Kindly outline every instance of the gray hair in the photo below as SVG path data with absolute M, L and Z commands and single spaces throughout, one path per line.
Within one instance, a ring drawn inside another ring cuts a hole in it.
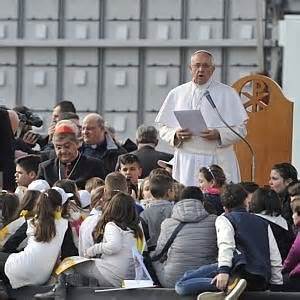
M 91 113 L 87 115 L 86 115 L 83 120 L 83 124 L 86 120 L 87 121 L 91 120 L 96 121 L 97 125 L 101 128 L 105 128 L 105 122 L 102 116 L 96 113 Z
M 196 51 L 191 55 L 191 59 L 195 56 L 202 53 L 206 54 L 210 57 L 211 61 L 211 64 L 214 66 L 215 65 L 214 58 L 212 53 L 206 50 L 201 49 Z
M 136 137 L 137 143 L 141 143 L 145 144 L 148 143 L 152 143 L 157 144 L 158 140 L 158 133 L 157 129 L 153 126 L 148 126 L 143 124 L 139 126 L 136 132 Z

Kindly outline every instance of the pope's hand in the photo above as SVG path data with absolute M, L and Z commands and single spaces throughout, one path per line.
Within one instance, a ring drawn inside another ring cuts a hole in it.
M 182 142 L 183 141 L 189 140 L 192 136 L 192 132 L 188 129 L 177 129 L 175 135 L 177 140 Z
M 219 140 L 220 138 L 220 134 L 218 130 L 216 129 L 209 129 L 205 131 L 202 131 L 200 135 L 200 136 L 205 139 L 210 140 Z

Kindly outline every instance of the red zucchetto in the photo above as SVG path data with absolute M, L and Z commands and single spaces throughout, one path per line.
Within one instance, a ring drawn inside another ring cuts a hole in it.
M 68 133 L 76 134 L 76 132 L 73 127 L 68 125 L 69 124 L 58 124 L 55 128 L 55 132 L 54 132 L 55 134 Z

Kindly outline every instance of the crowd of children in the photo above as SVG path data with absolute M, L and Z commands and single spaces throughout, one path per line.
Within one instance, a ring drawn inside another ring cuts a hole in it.
M 227 183 L 223 170 L 217 165 L 200 168 L 199 173 L 199 187 L 185 187 L 174 181 L 169 172 L 160 168 L 153 170 L 143 181 L 139 180 L 141 169 L 138 158 L 133 154 L 123 154 L 118 161 L 118 170 L 107 175 L 105 179 L 92 178 L 87 181 L 84 190 L 79 190 L 73 180 L 65 179 L 59 180 L 51 188 L 45 180 L 26 181 L 26 173 L 29 177 L 36 172 L 36 158 L 18 161 L 17 181 L 23 180 L 24 189 L 17 195 L 1 191 L 0 198 L 1 217 L 0 242 L 0 255 L 1 299 L 5 297 L 7 287 L 18 288 L 23 286 L 48 283 L 55 267 L 66 257 L 77 256 L 94 259 L 77 265 L 68 272 L 96 281 L 100 287 L 121 287 L 124 279 L 135 279 L 135 265 L 132 252 L 134 248 L 144 256 L 145 262 L 155 284 L 175 289 L 179 295 L 200 294 L 199 299 L 209 299 L 210 295 L 236 300 L 245 288 L 249 290 L 300 291 L 300 240 L 297 231 L 300 224 L 300 186 L 296 169 L 289 163 L 275 164 L 270 173 L 270 187 L 261 187 L 251 182 L 243 182 L 239 184 Z M 59 275 L 58 283 L 50 293 L 36 295 L 36 299 L 66 293 L 66 274 Z

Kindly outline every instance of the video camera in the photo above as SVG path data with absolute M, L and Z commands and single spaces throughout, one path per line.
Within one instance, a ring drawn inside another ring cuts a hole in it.
M 40 127 L 43 125 L 43 120 L 36 114 L 35 114 L 26 107 L 25 106 L 21 106 L 13 109 L 18 115 L 19 120 L 23 125 L 27 125 L 31 126 Z M 0 108 L 7 110 L 9 110 L 6 106 L 0 105 Z
M 41 127 L 43 124 L 43 120 L 37 115 L 30 111 L 27 111 L 23 113 L 19 112 L 17 112 L 20 122 L 21 122 L 25 125 L 33 126 L 37 127 Z

